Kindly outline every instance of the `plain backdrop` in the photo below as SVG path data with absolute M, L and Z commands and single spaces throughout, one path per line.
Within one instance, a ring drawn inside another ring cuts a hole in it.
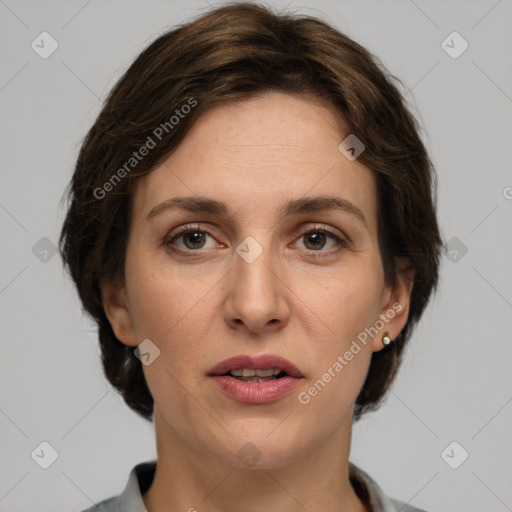
M 438 172 L 438 213 L 447 249 L 442 260 L 440 288 L 415 332 L 398 378 L 384 406 L 354 427 L 351 460 L 368 472 L 388 494 L 430 511 L 501 512 L 512 510 L 512 276 L 511 267 L 512 173 L 512 1 L 408 1 L 268 1 L 269 5 L 324 18 L 368 48 L 407 86 L 407 99 L 424 126 L 423 136 Z M 2 356 L 0 360 L 0 512 L 77 512 L 122 491 L 131 467 L 156 456 L 153 426 L 131 411 L 103 377 L 95 327 L 82 313 L 78 298 L 54 251 L 63 218 L 62 195 L 72 173 L 80 143 L 99 112 L 102 100 L 133 59 L 158 35 L 178 23 L 207 10 L 215 1 L 30 1 L 0 0 L 1 225 L 0 298 Z M 45 31 L 59 44 L 53 54 L 44 59 L 30 45 Z M 46 470 L 41 467 L 36 455 L 42 451 L 58 456 Z

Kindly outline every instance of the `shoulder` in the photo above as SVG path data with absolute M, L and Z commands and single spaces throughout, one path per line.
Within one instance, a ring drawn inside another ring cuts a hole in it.
M 82 512 L 117 512 L 118 510 L 119 496 L 115 496 L 100 502 L 88 508 L 81 511 Z
M 428 512 L 415 507 L 397 499 L 388 496 L 372 477 L 362 469 L 350 462 L 349 467 L 350 480 L 355 488 L 363 489 L 364 498 L 372 510 L 376 512 Z
M 153 480 L 156 468 L 156 460 L 153 460 L 140 463 L 133 467 L 130 472 L 124 489 L 120 494 L 116 495 L 97 503 L 81 512 L 147 512 L 143 500 L 142 495 L 150 486 Z

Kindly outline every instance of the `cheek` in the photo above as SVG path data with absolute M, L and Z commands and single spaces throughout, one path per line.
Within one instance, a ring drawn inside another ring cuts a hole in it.
M 135 332 L 139 342 L 147 338 L 157 345 L 163 356 L 161 360 L 170 371 L 179 373 L 184 368 L 193 366 L 201 355 L 211 329 L 212 315 L 216 311 L 218 316 L 219 304 L 213 303 L 222 288 L 222 282 L 216 273 L 205 274 L 197 272 L 192 269 L 181 269 L 177 266 L 171 266 L 165 259 L 144 257 L 143 252 L 139 257 L 127 258 L 127 285 L 129 290 L 131 315 Z
M 376 321 L 378 310 L 375 306 L 377 294 L 376 288 L 355 282 L 344 283 L 344 285 L 330 286 L 327 295 L 328 308 L 323 307 L 321 316 L 331 331 L 327 337 L 318 338 L 310 352 L 308 359 L 316 362 L 312 365 L 316 370 L 309 380 L 308 385 L 298 397 L 299 406 L 309 418 L 322 417 L 321 435 L 326 436 L 335 429 L 346 416 L 352 414 L 353 405 L 364 383 L 373 354 L 371 340 L 362 343 L 357 337 Z M 314 436 L 319 435 L 317 422 L 310 422 L 306 428 L 312 430 L 303 434 Z
M 383 276 L 378 266 L 366 265 L 349 265 L 335 273 L 331 273 L 324 282 L 323 286 L 311 289 L 307 300 L 315 302 L 315 309 L 318 313 L 318 317 L 330 327 L 334 338 L 338 341 L 337 346 L 341 348 L 340 341 L 349 342 L 363 330 L 373 324 L 378 317 L 380 310 L 380 296 L 383 285 Z
M 195 289 L 192 282 L 188 292 L 185 296 L 181 284 L 182 280 L 175 270 L 159 255 L 160 251 L 156 251 L 156 255 L 150 250 L 140 248 L 142 242 L 137 246 L 134 241 L 128 248 L 126 260 L 126 282 L 130 300 L 130 311 L 135 330 L 138 338 L 142 337 L 153 338 L 163 340 L 165 336 L 190 308 L 188 298 L 194 299 Z
M 152 273 L 147 274 L 142 271 L 136 273 L 136 277 L 132 279 L 130 291 L 130 309 L 135 331 L 138 339 L 142 337 L 154 340 L 163 340 L 167 332 L 172 329 L 175 318 L 179 318 L 185 314 L 183 301 L 179 294 L 163 279 Z
M 365 380 L 373 352 L 370 337 L 363 341 L 357 337 L 378 320 L 381 288 L 381 274 L 378 267 L 372 270 L 369 266 L 359 269 L 355 266 L 346 271 L 342 270 L 330 278 L 327 285 L 315 289 L 316 293 L 309 294 L 310 301 L 316 295 L 315 309 L 320 312 L 316 332 L 325 332 L 324 324 L 329 327 L 329 335 L 313 336 L 318 342 L 312 345 L 314 353 L 310 353 L 310 360 L 316 360 L 314 366 L 317 370 L 310 382 L 312 386 L 306 390 L 309 396 L 304 399 L 314 409 L 318 408 L 318 413 L 328 414 L 333 421 L 350 409 Z M 333 408 L 329 404 L 337 404 Z
M 141 256 L 127 261 L 127 285 L 129 289 L 132 320 L 138 341 L 149 339 L 160 349 L 160 355 L 152 364 L 143 367 L 145 378 L 151 393 L 157 403 L 165 405 L 165 411 L 180 411 L 180 424 L 190 424 L 193 420 L 193 414 L 197 413 L 195 400 L 191 398 L 190 390 L 194 389 L 190 382 L 191 374 L 190 369 L 194 369 L 204 357 L 211 325 L 207 312 L 213 309 L 208 291 L 215 293 L 215 283 L 218 279 L 205 280 L 192 271 L 182 272 L 168 265 L 161 265 L 158 261 L 145 259 Z M 183 392 L 184 385 L 190 392 Z

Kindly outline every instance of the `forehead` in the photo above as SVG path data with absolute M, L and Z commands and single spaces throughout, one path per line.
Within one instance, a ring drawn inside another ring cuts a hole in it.
M 356 160 L 350 162 L 338 148 L 340 142 L 349 134 L 342 118 L 332 107 L 312 96 L 301 97 L 279 92 L 268 93 L 233 103 L 227 103 L 210 109 L 198 119 L 180 144 L 163 164 L 139 181 L 134 194 L 134 214 L 145 216 L 156 205 L 172 197 L 193 195 L 214 198 L 228 205 L 232 210 L 240 213 L 257 211 L 263 216 L 276 214 L 286 200 L 308 196 L 333 195 L 349 200 L 364 211 L 372 230 L 376 225 L 376 199 L 375 180 L 372 172 Z

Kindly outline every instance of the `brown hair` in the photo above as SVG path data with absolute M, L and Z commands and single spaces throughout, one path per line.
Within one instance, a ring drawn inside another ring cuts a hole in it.
M 159 37 L 140 54 L 110 92 L 98 117 L 82 144 L 68 192 L 68 210 L 60 238 L 61 255 L 76 286 L 84 308 L 97 322 L 105 376 L 121 394 L 129 407 L 151 422 L 154 403 L 144 377 L 141 364 L 132 347 L 126 346 L 116 338 L 104 312 L 99 284 L 102 279 L 123 280 L 125 253 L 130 226 L 130 201 L 138 179 L 151 171 L 175 149 L 198 117 L 214 105 L 247 98 L 271 88 L 295 94 L 313 94 L 323 99 L 341 114 L 349 128 L 367 147 L 357 159 L 376 174 L 378 191 L 379 240 L 386 281 L 393 284 L 398 276 L 397 257 L 409 257 L 415 272 L 408 321 L 392 344 L 373 354 L 368 375 L 356 402 L 355 419 L 379 405 L 397 372 L 404 347 L 437 285 L 441 240 L 435 212 L 435 171 L 419 135 L 419 125 L 408 109 L 403 98 L 379 60 L 358 44 L 323 21 L 307 16 L 274 13 L 265 7 L 251 3 L 237 3 L 215 9 Z

